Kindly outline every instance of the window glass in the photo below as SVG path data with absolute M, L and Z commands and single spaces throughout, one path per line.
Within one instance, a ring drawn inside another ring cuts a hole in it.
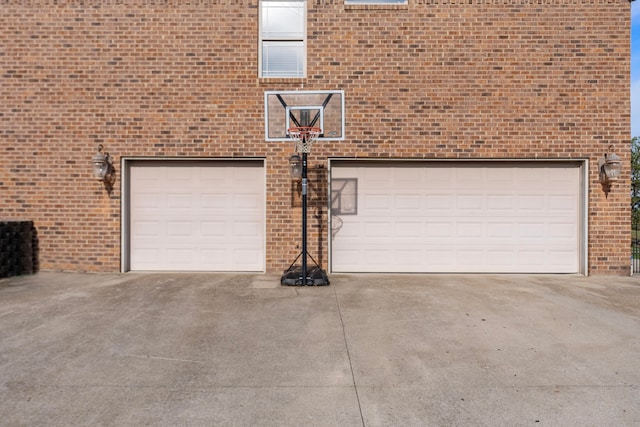
M 262 12 L 262 39 L 304 39 L 304 3 L 297 1 L 293 2 L 271 1 L 264 1 Z
M 303 76 L 304 68 L 304 46 L 302 42 L 292 42 L 264 41 L 262 52 L 262 77 L 298 77 Z

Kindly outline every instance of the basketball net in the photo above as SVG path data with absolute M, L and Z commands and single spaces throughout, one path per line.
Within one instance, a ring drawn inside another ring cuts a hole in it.
M 288 129 L 287 132 L 290 137 L 296 140 L 295 143 L 295 148 L 297 152 L 302 153 L 310 153 L 313 144 L 320 134 L 321 132 L 321 128 L 311 127 L 306 126 L 304 127 L 293 127 Z

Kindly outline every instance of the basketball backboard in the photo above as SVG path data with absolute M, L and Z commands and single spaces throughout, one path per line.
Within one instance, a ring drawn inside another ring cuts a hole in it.
M 291 141 L 287 134 L 287 129 L 299 126 L 311 126 L 320 128 L 322 132 L 318 138 L 319 141 L 344 140 L 345 117 L 344 104 L 344 90 L 333 90 L 329 91 L 265 91 L 265 141 Z

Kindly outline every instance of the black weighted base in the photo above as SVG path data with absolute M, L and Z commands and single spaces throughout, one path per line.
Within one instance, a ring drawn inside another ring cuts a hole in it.
M 326 286 L 330 284 L 328 277 L 325 271 L 318 267 L 311 267 L 307 269 L 307 277 L 305 282 L 302 276 L 302 266 L 296 265 L 291 267 L 285 271 L 281 278 L 281 285 L 294 286 Z

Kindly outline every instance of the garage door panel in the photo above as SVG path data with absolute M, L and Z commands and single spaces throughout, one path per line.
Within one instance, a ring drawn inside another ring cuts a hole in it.
M 494 265 L 501 265 L 511 267 L 516 264 L 516 256 L 518 255 L 513 253 L 515 252 L 508 250 L 492 250 L 488 249 L 486 254 L 487 258 L 487 264 Z
M 535 212 L 540 212 L 544 210 L 545 202 L 545 197 L 541 195 L 537 194 L 520 194 L 518 197 L 518 213 L 526 215 Z
M 475 270 L 478 267 L 486 264 L 486 254 L 484 250 L 480 249 L 459 249 L 455 251 L 456 255 L 456 265 L 463 265 L 466 267 L 474 267 Z
M 202 221 L 200 229 L 202 237 L 220 237 L 225 236 L 228 229 L 224 221 Z
M 455 251 L 441 248 L 435 249 L 427 249 L 425 252 L 426 265 L 428 266 L 424 268 L 424 272 L 429 272 L 429 265 L 435 271 L 447 271 L 451 269 L 454 265 Z M 418 270 L 419 266 L 415 265 L 415 269 Z
M 364 263 L 368 264 L 373 265 L 387 264 L 389 261 L 388 256 L 389 258 L 389 251 L 385 248 L 381 248 L 377 249 L 373 248 L 370 248 L 364 251 Z
M 549 209 L 558 212 L 564 212 L 570 215 L 576 210 L 577 202 L 576 197 L 569 194 L 563 194 L 561 195 L 555 195 L 549 196 Z
M 205 193 L 200 194 L 200 209 L 226 209 L 230 204 L 229 200 L 231 196 L 225 194 L 205 192 Z
M 251 211 L 259 209 L 260 205 L 261 205 L 261 201 L 259 196 L 254 194 L 238 194 L 234 196 L 234 200 L 233 205 L 235 209 L 240 210 L 246 210 Z
M 414 250 L 400 249 L 395 251 L 396 263 L 399 265 L 409 267 L 409 268 L 414 265 L 419 265 L 424 263 L 425 259 L 425 254 L 424 250 Z
M 515 225 L 510 221 L 505 220 L 500 222 L 496 222 L 492 221 L 487 223 L 487 231 L 486 235 L 488 239 L 499 239 L 512 238 L 514 234 Z
M 227 180 L 227 174 L 225 170 L 218 168 L 206 168 L 199 171 L 201 180 L 205 186 L 221 186 L 226 184 Z
M 369 221 L 364 224 L 364 231 L 367 237 L 373 239 L 377 237 L 387 237 L 390 233 L 392 228 L 390 223 L 386 222 L 374 221 Z
M 550 235 L 557 239 L 566 239 L 572 242 L 577 238 L 577 230 L 574 223 L 569 221 L 565 222 L 553 222 L 549 224 Z
M 175 266 L 180 266 L 184 268 L 188 267 L 192 264 L 194 259 L 197 255 L 196 251 L 190 248 L 169 247 L 166 251 L 166 262 L 171 262 Z
M 238 238 L 248 238 L 246 237 L 254 238 L 258 237 L 261 231 L 261 228 L 259 223 L 255 221 L 237 221 L 233 224 L 234 230 L 234 235 Z
M 509 194 L 488 194 L 486 197 L 487 206 L 486 207 L 487 211 L 492 215 L 508 215 L 513 213 L 514 207 L 516 204 L 516 196 Z
M 167 221 L 167 236 L 180 237 L 188 237 L 193 236 L 195 232 L 197 227 L 194 226 L 193 222 L 189 221 Z
M 571 183 L 575 181 L 575 177 L 570 168 L 556 168 L 558 169 L 551 170 L 547 169 L 545 175 L 548 179 L 548 184 L 557 184 L 562 185 L 560 184 Z
M 151 208 L 157 208 L 161 206 L 161 199 L 157 193 L 138 193 L 138 194 L 135 200 L 132 200 L 132 207 L 136 209 Z
M 370 194 L 365 197 L 363 202 L 363 208 L 371 211 L 378 210 L 388 211 L 391 207 L 391 197 L 387 195 L 375 194 Z
M 484 201 L 484 196 L 482 195 L 462 194 L 456 197 L 456 206 L 458 210 L 463 210 L 469 214 L 469 210 L 479 211 L 483 209 Z
M 538 222 L 523 222 L 518 224 L 518 239 L 544 239 L 545 235 L 545 224 Z
M 426 205 L 426 209 L 437 211 L 437 210 L 441 211 L 440 213 L 446 212 L 453 213 L 454 199 L 452 196 L 444 194 L 425 194 Z
M 249 249 L 243 250 L 242 249 L 234 251 L 234 264 L 242 266 L 243 264 L 248 271 L 254 264 L 261 262 L 262 255 L 262 251 L 257 250 L 253 249 Z
M 359 249 L 355 249 L 351 250 L 345 249 L 340 254 L 344 264 L 346 265 L 353 266 L 354 269 L 350 271 L 370 271 L 374 272 L 374 269 L 368 270 L 357 270 L 355 266 L 360 266 L 364 265 L 363 259 L 364 255 L 364 251 Z
M 543 170 L 539 170 L 536 174 L 532 174 L 527 171 L 517 171 L 516 176 L 514 181 L 517 183 L 517 189 L 523 192 L 537 192 L 542 186 L 546 186 L 550 190 L 552 190 L 550 186 L 548 174 Z M 513 186 L 514 182 L 510 185 Z
M 405 169 L 396 169 L 390 172 L 394 175 L 394 181 L 402 186 L 402 188 L 416 188 L 422 186 L 424 183 L 424 173 L 416 177 L 416 174 L 409 171 Z M 390 181 L 386 181 L 387 185 Z
M 423 208 L 422 203 L 423 203 L 422 198 L 419 194 L 409 194 L 405 195 L 399 195 L 394 198 L 394 204 L 396 209 L 405 211 L 410 212 L 415 215 L 419 210 Z
M 398 221 L 394 223 L 394 235 L 403 240 L 421 240 L 420 236 L 424 235 L 423 228 L 423 223 L 419 222 L 414 222 Z
M 451 182 L 448 188 L 458 188 L 461 183 L 468 189 L 475 189 L 480 190 L 485 189 L 487 185 L 486 172 L 480 169 L 468 167 L 461 167 L 456 169 L 455 180 Z
M 262 163 L 254 162 L 175 162 L 152 161 L 148 162 L 133 162 L 130 167 L 130 220 L 129 245 L 130 270 L 243 271 L 262 271 L 264 267 L 264 177 Z M 235 177 L 248 175 L 252 178 L 236 180 Z
M 340 217 L 341 228 L 332 229 L 332 270 L 338 272 L 361 271 L 384 272 L 579 272 L 580 175 L 578 163 L 554 164 L 508 164 L 494 163 L 419 164 L 363 165 L 346 164 L 332 167 L 332 176 L 358 180 L 358 215 Z M 407 189 L 409 181 L 422 183 L 420 189 Z M 559 187 L 547 187 L 552 183 L 564 183 Z
M 177 167 L 175 168 L 166 168 L 166 175 L 168 180 L 167 184 L 174 186 L 185 185 L 190 185 L 194 179 L 196 170 L 186 167 Z
M 380 186 L 384 187 L 388 186 L 390 182 L 393 182 L 393 177 L 394 171 L 390 169 L 386 168 L 380 168 L 376 170 L 370 169 L 363 171 L 364 173 L 365 182 L 369 184 L 372 187 Z
M 537 249 L 518 250 L 518 260 L 520 265 L 524 265 L 534 267 L 542 263 L 548 263 L 545 249 L 541 248 L 536 250 Z
M 161 178 L 167 171 L 163 169 L 149 168 L 144 168 L 136 171 L 136 179 L 141 183 L 145 183 L 147 187 L 158 187 L 158 179 L 166 180 Z
M 486 234 L 484 228 L 484 224 L 480 222 L 458 222 L 456 225 L 456 236 L 462 239 L 470 239 L 483 237 Z
M 193 205 L 194 199 L 193 201 L 194 194 L 186 194 L 172 193 L 167 195 L 167 208 L 172 209 L 189 209 L 194 207 Z
M 220 270 L 225 268 L 225 266 L 232 263 L 230 259 L 228 251 L 224 248 L 205 248 L 200 251 L 199 256 L 199 263 L 204 269 L 213 270 Z
M 511 168 L 490 168 L 486 170 L 486 177 L 488 186 L 496 186 L 507 187 L 511 185 L 514 180 L 514 175 L 518 172 Z
M 424 240 L 429 241 L 428 239 L 433 238 L 448 238 L 451 234 L 454 226 L 451 222 L 444 220 L 446 221 L 431 221 L 427 224 L 426 229 L 426 235 Z
M 430 168 L 424 169 L 425 183 L 431 183 L 431 186 L 435 188 L 444 188 L 450 185 L 451 182 L 454 181 L 454 170 L 450 168 L 436 165 L 436 166 Z
M 134 230 L 132 234 L 136 237 L 155 236 L 164 233 L 164 229 L 163 224 L 159 221 L 147 220 L 149 221 L 143 221 L 139 220 L 132 224 L 132 230 Z
M 561 272 L 571 273 L 572 271 L 565 267 L 570 264 L 575 256 L 573 249 L 567 249 L 565 250 L 551 250 L 548 257 L 548 261 L 549 265 L 553 266 L 557 266 Z

